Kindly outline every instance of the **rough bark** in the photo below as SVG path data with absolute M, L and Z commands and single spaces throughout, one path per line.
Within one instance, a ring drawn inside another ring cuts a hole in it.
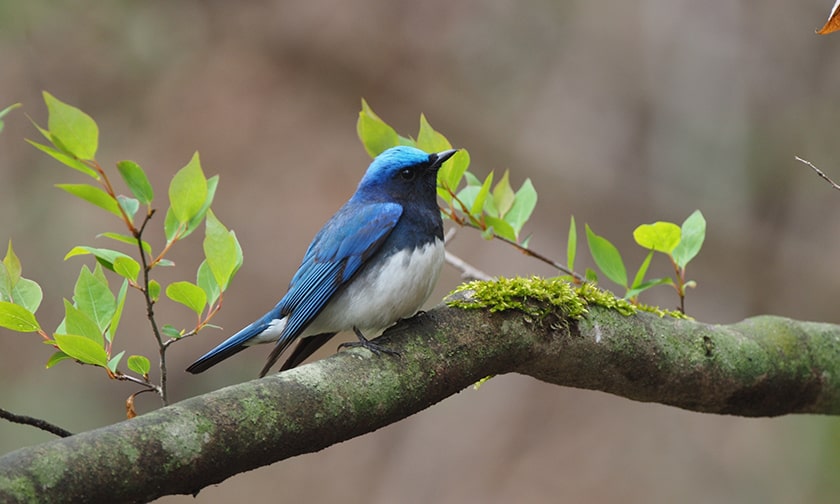
M 515 311 L 491 314 L 484 311 L 440 307 L 392 329 L 380 340 L 403 355 L 399 358 L 373 356 L 362 349 L 349 350 L 312 364 L 196 397 L 127 421 L 10 453 L 0 458 L 0 502 L 144 502 L 167 494 L 189 494 L 239 473 L 300 454 L 316 451 L 400 420 L 454 394 L 486 376 L 517 372 L 554 384 L 604 391 L 636 400 L 663 403 L 695 411 L 750 416 L 771 416 L 792 413 L 840 414 L 840 327 L 761 315 L 733 325 L 711 325 L 641 313 L 627 317 L 609 309 L 593 307 L 583 320 L 570 320 L 555 311 L 538 320 Z

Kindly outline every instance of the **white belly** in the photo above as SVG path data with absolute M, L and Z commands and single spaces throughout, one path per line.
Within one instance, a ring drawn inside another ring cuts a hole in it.
M 354 327 L 359 328 L 367 338 L 373 338 L 400 319 L 412 316 L 418 311 L 431 294 L 437 282 L 444 260 L 444 245 L 440 239 L 435 241 L 412 251 L 400 251 L 390 256 L 380 268 L 366 270 L 330 301 L 324 309 L 303 333 L 301 337 L 324 333 L 350 330 Z

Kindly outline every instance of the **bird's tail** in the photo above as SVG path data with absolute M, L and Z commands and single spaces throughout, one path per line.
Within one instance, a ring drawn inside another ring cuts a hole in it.
M 246 343 L 250 340 L 264 331 L 267 325 L 260 320 L 244 328 L 208 352 L 193 363 L 185 371 L 195 374 L 200 373 L 243 350 L 247 347 Z

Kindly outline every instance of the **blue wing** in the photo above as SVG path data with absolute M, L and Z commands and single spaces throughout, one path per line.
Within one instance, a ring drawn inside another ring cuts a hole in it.
M 288 292 L 272 310 L 228 339 L 193 363 L 186 371 L 194 373 L 201 372 L 245 348 L 248 341 L 264 332 L 275 321 L 288 317 L 282 333 L 270 355 L 261 376 L 272 366 L 283 352 L 306 328 L 317 316 L 342 285 L 349 281 L 368 259 L 377 252 L 396 225 L 403 212 L 402 206 L 394 202 L 371 203 L 363 204 L 348 202 L 328 221 L 315 237 L 306 252 L 299 268 L 291 281 Z

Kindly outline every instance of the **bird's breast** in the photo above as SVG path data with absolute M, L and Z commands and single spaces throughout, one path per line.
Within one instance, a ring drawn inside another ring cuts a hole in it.
M 306 330 L 306 335 L 347 330 L 357 327 L 369 337 L 373 337 L 400 319 L 414 315 L 428 298 L 434 289 L 444 261 L 444 243 L 436 237 L 435 240 L 413 248 L 395 251 L 381 257 L 374 257 L 330 302 Z

